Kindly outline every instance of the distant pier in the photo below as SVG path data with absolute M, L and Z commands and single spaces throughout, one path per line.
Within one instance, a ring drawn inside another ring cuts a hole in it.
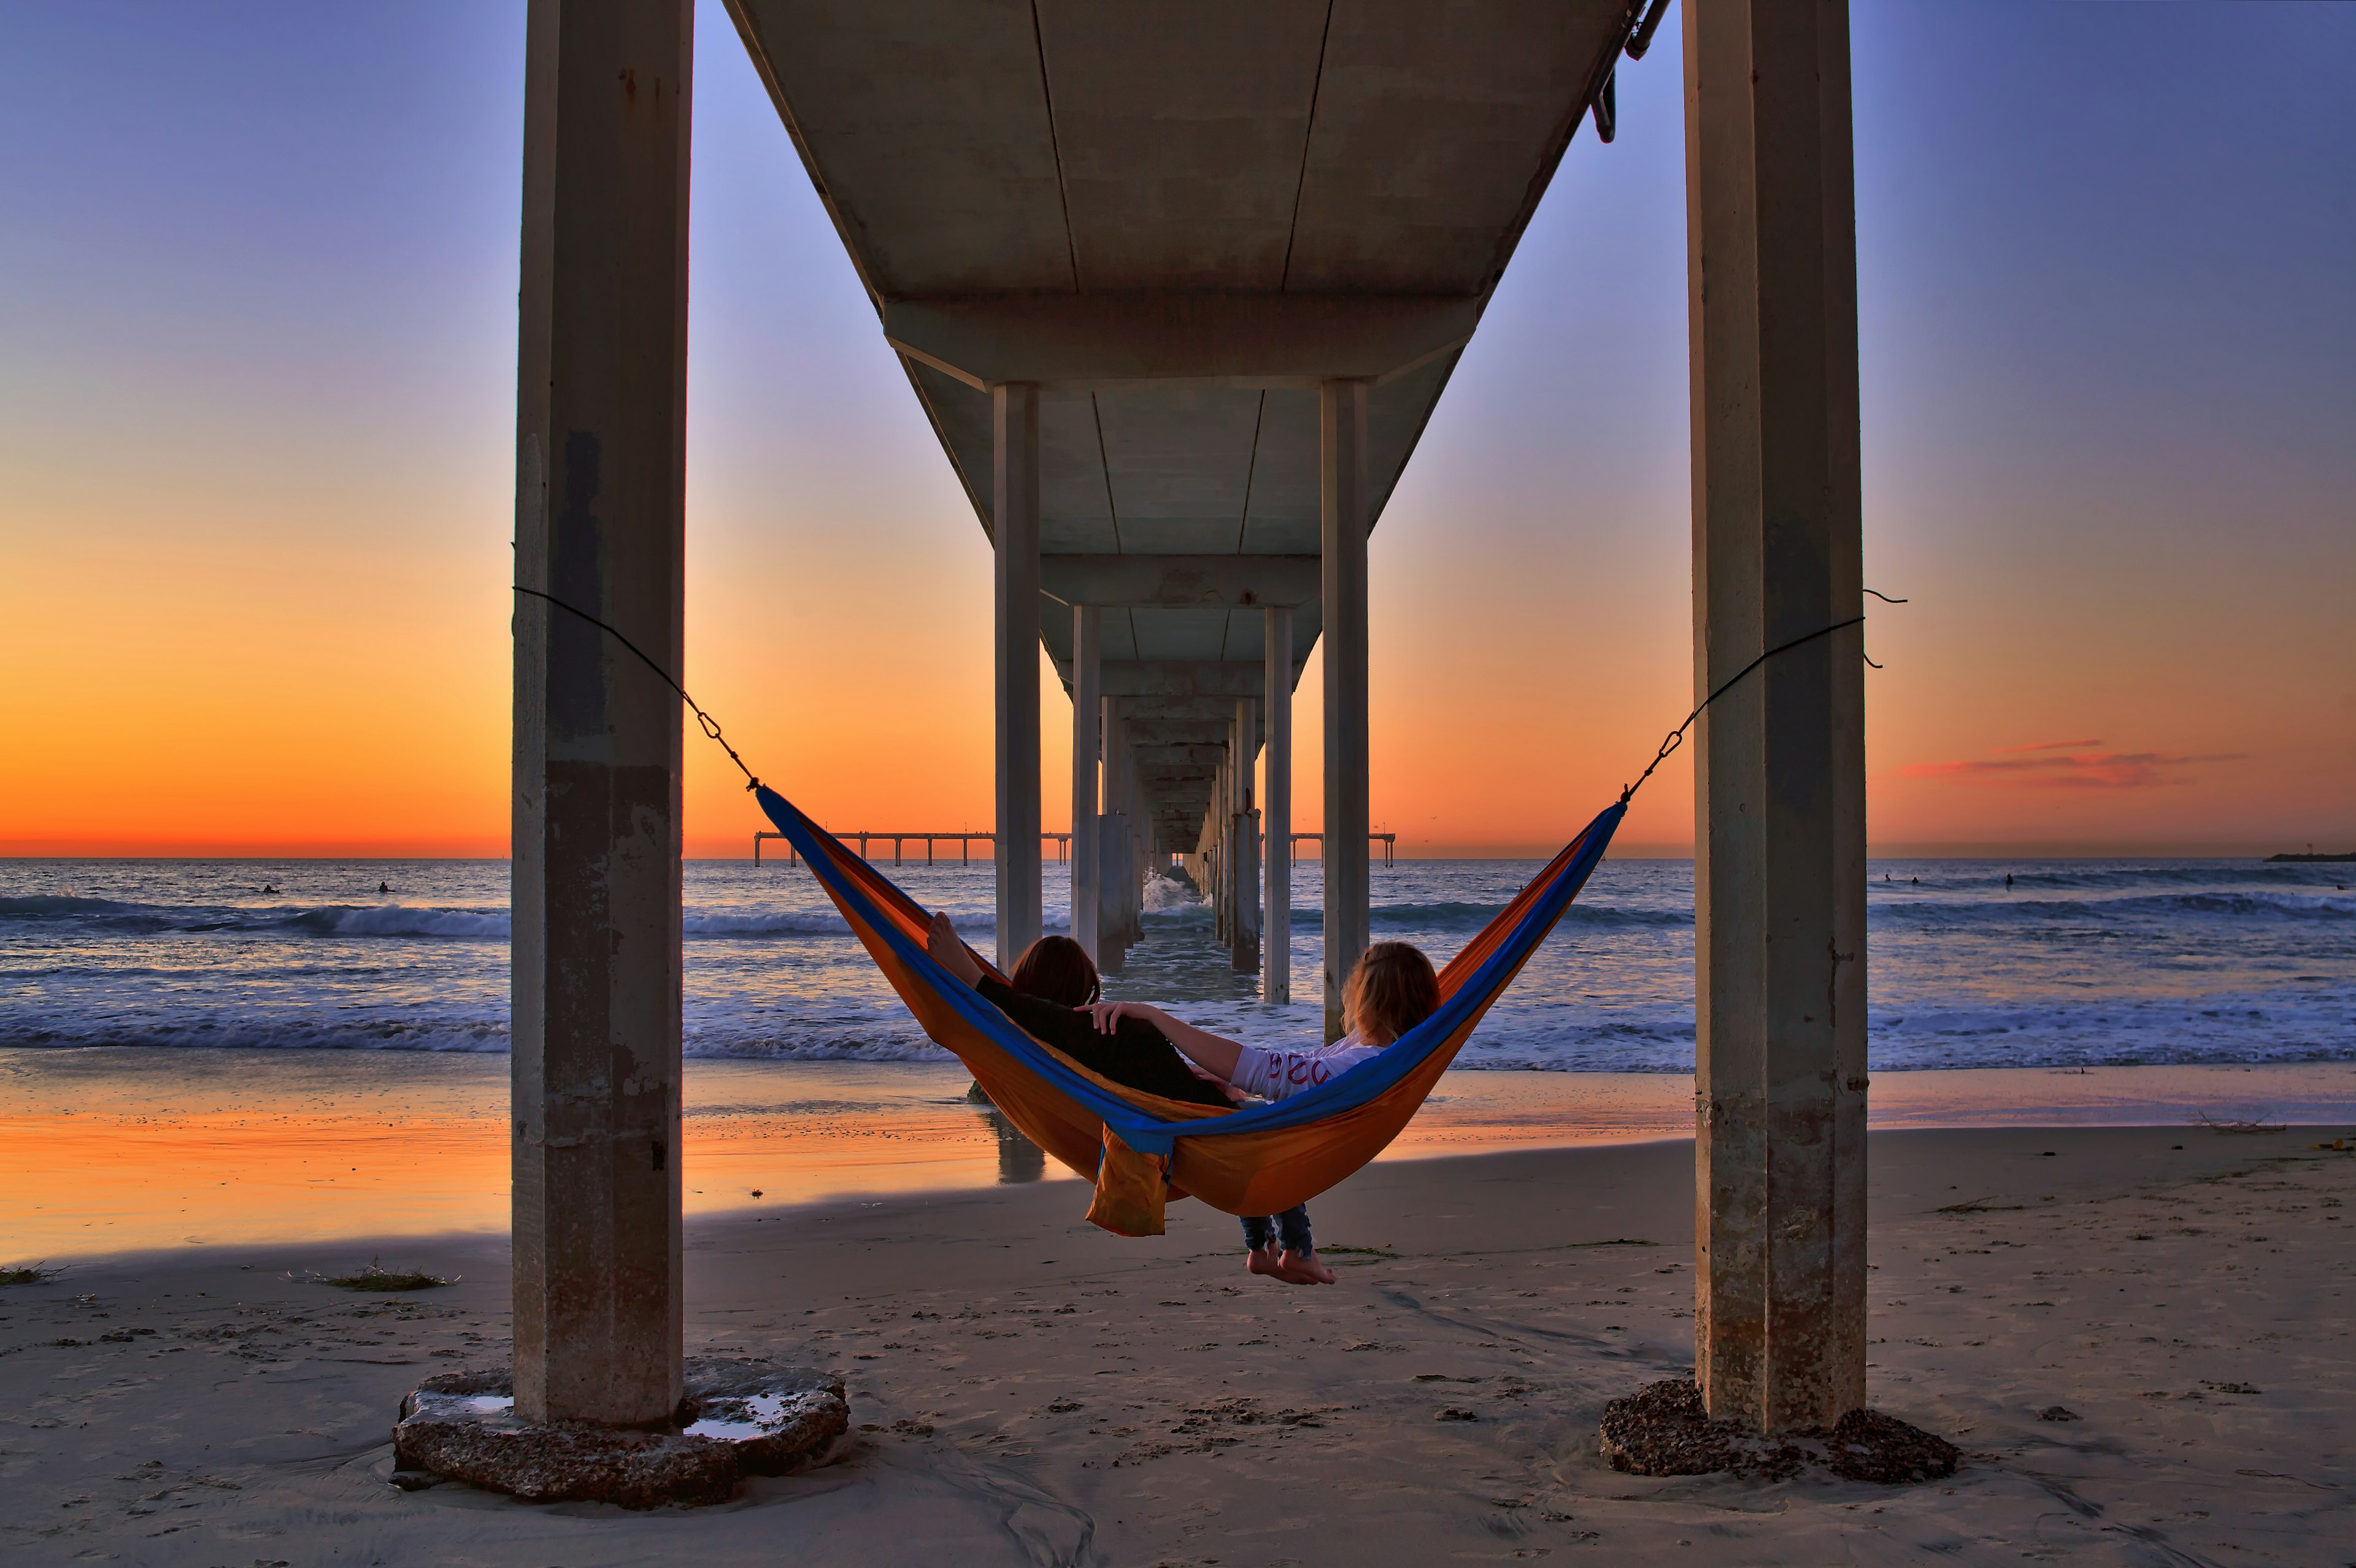
M 1383 848 L 1383 863 L 1387 867 L 1395 863 L 1396 833 L 1390 832 L 1370 832 L 1367 837 L 1370 843 L 1380 843 Z M 1313 840 L 1319 842 L 1322 853 L 1323 835 L 1320 832 L 1307 832 L 1296 831 L 1290 834 L 1290 839 L 1295 845 L 1304 840 Z
M 869 859 L 870 842 L 892 841 L 894 865 L 903 864 L 905 843 L 922 842 L 925 847 L 925 864 L 936 864 L 936 844 L 955 841 L 960 844 L 960 864 L 970 864 L 970 844 L 976 840 L 991 844 L 994 855 L 996 834 L 986 831 L 899 832 L 875 831 L 845 832 L 834 836 L 846 842 L 855 842 L 862 859 Z M 1041 841 L 1054 840 L 1057 845 L 1056 858 L 1059 863 L 1068 859 L 1070 833 L 1042 832 Z M 753 859 L 755 866 L 763 862 L 762 844 L 765 840 L 787 838 L 783 833 L 761 830 L 753 836 Z M 787 864 L 795 863 L 798 858 L 787 840 Z
M 936 864 L 936 843 L 958 842 L 961 864 L 970 864 L 970 843 L 980 840 L 992 845 L 994 854 L 996 834 L 989 831 L 894 832 L 868 831 L 842 833 L 835 836 L 847 842 L 855 842 L 862 859 L 869 859 L 870 842 L 892 841 L 894 865 L 903 864 L 905 843 L 922 842 L 926 848 L 925 864 Z M 1381 844 L 1384 866 L 1395 864 L 1395 832 L 1375 832 L 1368 835 L 1369 842 Z M 1041 841 L 1055 840 L 1058 863 L 1068 861 L 1071 835 L 1067 832 L 1042 832 Z M 753 862 L 762 864 L 764 841 L 787 839 L 783 833 L 759 830 L 753 837 Z M 1294 831 L 1288 836 L 1294 845 L 1308 839 L 1323 845 L 1323 834 L 1314 831 Z M 798 855 L 787 839 L 787 864 L 798 863 Z

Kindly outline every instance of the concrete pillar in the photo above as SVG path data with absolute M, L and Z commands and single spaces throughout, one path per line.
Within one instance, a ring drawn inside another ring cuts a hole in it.
M 1218 792 L 1212 805 L 1214 839 L 1217 857 L 1218 901 L 1219 916 L 1217 937 L 1222 944 L 1232 944 L 1236 927 L 1235 892 L 1235 859 L 1233 838 L 1235 784 L 1235 753 L 1230 746 L 1228 763 L 1222 768 Z
M 680 1018 L 680 706 L 675 693 L 614 637 L 539 599 L 517 595 L 514 615 L 511 1006 L 513 1369 L 518 1409 L 526 1418 L 635 1424 L 670 1419 L 681 1400 Z M 693 5 L 682 0 L 534 0 L 528 16 L 514 580 L 606 621 L 675 676 L 681 672 L 689 159 Z
M 994 469 L 993 512 L 995 636 L 996 861 L 997 963 L 1008 970 L 1042 931 L 1040 715 L 1038 698 L 1039 603 L 1039 414 L 1036 385 L 1012 383 L 992 386 Z
M 1224 907 L 1218 882 L 1216 842 L 1217 799 L 1223 789 L 1223 783 L 1215 773 L 1211 798 L 1205 807 L 1202 826 L 1198 833 L 1197 855 L 1203 864 L 1201 891 L 1212 914 L 1214 941 L 1224 941 Z
M 1227 781 L 1234 772 L 1235 745 L 1230 739 L 1227 759 L 1211 777 L 1211 801 L 1202 813 L 1202 835 L 1211 859 L 1211 934 L 1217 943 L 1227 940 Z
M 1117 789 L 1124 833 L 1124 855 L 1117 881 L 1119 898 L 1117 931 L 1124 949 L 1141 938 L 1143 804 L 1136 775 L 1133 755 L 1118 698 L 1105 699 L 1105 725 L 1109 747 L 1107 762 L 1108 788 Z
M 1292 608 L 1273 605 L 1263 610 L 1265 653 L 1264 712 L 1264 777 L 1260 805 L 1264 877 L 1261 975 L 1263 999 L 1272 1004 L 1290 1001 L 1290 813 L 1292 725 L 1291 678 Z
M 1366 382 L 1337 379 L 1321 386 L 1321 551 L 1323 572 L 1325 795 L 1323 832 L 1325 1032 L 1330 1040 L 1342 1033 L 1342 987 L 1368 943 L 1370 885 L 1367 837 L 1370 824 L 1368 784 Z
M 1260 813 L 1248 807 L 1233 817 L 1236 903 L 1235 931 L 1230 944 L 1231 966 L 1237 974 L 1250 975 L 1258 972 L 1261 959 L 1258 906 L 1260 890 L 1259 848 Z
M 1216 908 L 1215 936 L 1222 944 L 1231 944 L 1234 933 L 1231 838 L 1235 795 L 1234 782 L 1237 752 L 1234 728 L 1230 720 L 1226 744 L 1226 762 L 1220 768 L 1209 810 L 1219 858 Z
M 1098 951 L 1094 955 L 1101 968 L 1119 968 L 1123 962 L 1128 943 L 1120 928 L 1122 873 L 1128 859 L 1129 845 L 1126 816 L 1117 811 L 1106 811 L 1097 817 L 1098 849 L 1098 875 L 1099 891 L 1097 916 Z
M 1221 812 L 1227 787 L 1226 764 L 1222 765 L 1214 782 L 1213 796 L 1205 810 L 1205 836 L 1212 884 L 1211 894 L 1215 915 L 1215 938 L 1223 943 L 1226 940 L 1226 825 Z
M 1226 792 L 1221 805 L 1220 827 L 1226 874 L 1222 892 L 1226 919 L 1225 939 L 1231 948 L 1240 940 L 1243 895 L 1240 881 L 1242 858 L 1238 837 L 1238 823 L 1246 793 L 1245 770 L 1249 767 L 1248 755 L 1240 738 L 1238 725 L 1230 719 L 1229 762 L 1225 779 Z
M 1100 853 L 1098 831 L 1101 653 L 1101 609 L 1096 606 L 1074 605 L 1072 787 L 1072 820 L 1069 861 L 1072 935 L 1095 960 L 1099 951 Z
M 1772 1432 L 1827 1425 L 1865 1401 L 1866 1161 L 1864 778 L 1860 635 L 1849 629 L 1777 656 L 1716 701 L 1697 725 L 1697 1369 L 1711 1413 Z M 1718 0 L 1685 7 L 1697 691 L 1706 693 L 1766 649 L 1856 615 L 1861 596 L 1858 423 L 1849 59 L 1844 4 Z
M 1098 697 L 1098 742 L 1101 760 L 1097 918 L 1099 965 L 1119 965 L 1130 940 L 1126 931 L 1126 901 L 1123 893 L 1129 816 L 1121 761 L 1121 736 L 1118 697 Z
M 1132 854 L 1126 883 L 1125 940 L 1133 943 L 1142 940 L 1143 882 L 1153 864 L 1154 829 L 1151 812 L 1138 774 L 1135 754 L 1123 732 L 1121 772 L 1123 779 L 1124 808 L 1130 823 Z
M 1238 973 L 1254 973 L 1259 968 L 1259 925 L 1258 815 L 1255 807 L 1254 774 L 1259 728 L 1257 698 L 1237 698 L 1233 724 L 1237 743 L 1230 839 L 1234 869 L 1230 881 L 1231 922 L 1231 966 Z
M 1232 718 L 1229 726 L 1228 760 L 1223 773 L 1216 828 L 1219 837 L 1221 859 L 1221 905 L 1223 915 L 1222 940 L 1231 945 L 1237 941 L 1239 921 L 1239 897 L 1237 884 L 1238 854 L 1236 840 L 1236 822 L 1242 794 L 1241 782 L 1243 754 Z

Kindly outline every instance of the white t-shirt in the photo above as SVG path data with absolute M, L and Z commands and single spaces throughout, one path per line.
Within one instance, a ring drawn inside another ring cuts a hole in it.
M 1324 1083 L 1350 1069 L 1380 1054 L 1382 1048 L 1362 1043 L 1354 1033 L 1333 1044 L 1307 1051 L 1270 1051 L 1245 1046 L 1240 1051 L 1232 1082 L 1237 1088 L 1269 1100 L 1279 1100 Z

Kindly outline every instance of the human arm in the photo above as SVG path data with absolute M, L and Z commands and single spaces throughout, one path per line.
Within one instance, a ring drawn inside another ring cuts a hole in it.
M 1078 1065 L 1122 1085 L 1170 1099 L 1226 1108 L 1233 1103 L 1226 1083 L 1211 1080 L 1189 1064 L 1151 1024 L 1140 1019 L 1119 1021 L 1115 1032 L 1101 1032 L 1088 1014 L 1017 990 L 986 974 L 974 988 L 1031 1038 L 1055 1050 Z
M 1175 1019 L 1154 1005 L 1137 1000 L 1094 1004 L 1087 1009 L 1099 1030 L 1110 1034 L 1123 1019 L 1136 1019 L 1156 1029 L 1178 1050 L 1222 1079 L 1232 1082 L 1243 1047 L 1238 1043 Z

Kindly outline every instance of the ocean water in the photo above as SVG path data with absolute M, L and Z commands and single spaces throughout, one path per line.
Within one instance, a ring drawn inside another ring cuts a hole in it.
M 1874 861 L 1869 890 L 1869 1057 L 1875 1070 L 2356 1061 L 2356 868 L 2212 859 Z M 0 860 L 0 1049 L 108 1045 L 498 1052 L 507 1049 L 507 868 L 504 861 Z M 943 1061 L 883 983 L 805 869 L 706 860 L 686 869 L 686 1040 L 691 1056 L 787 1061 Z M 1609 860 L 1460 1058 L 1460 1068 L 1683 1072 L 1693 1065 L 1692 880 L 1686 861 Z M 1206 1027 L 1253 1040 L 1311 1038 L 1318 1029 L 1320 868 L 1297 868 L 1292 1007 L 1265 1008 L 1211 943 L 1209 912 L 1176 884 L 1156 885 L 1143 943 L 1107 992 L 1163 1000 Z M 1535 861 L 1406 861 L 1374 871 L 1374 933 L 1414 942 L 1442 962 L 1537 869 Z M 953 863 L 885 868 L 927 906 L 948 909 L 978 948 L 991 941 L 991 869 Z M 1049 865 L 1050 927 L 1063 923 L 1063 869 Z

